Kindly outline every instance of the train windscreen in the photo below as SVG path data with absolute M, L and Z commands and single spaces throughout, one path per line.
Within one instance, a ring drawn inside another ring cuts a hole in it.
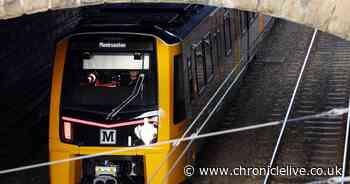
M 127 103 L 121 112 L 126 112 L 129 110 L 136 110 L 154 106 L 157 104 L 156 99 L 156 71 L 154 59 L 151 53 L 145 52 L 102 52 L 98 53 L 83 51 L 79 51 L 75 50 L 70 52 L 67 60 L 65 64 L 63 83 L 62 98 L 63 108 L 80 108 L 97 112 L 107 113 L 121 104 Z

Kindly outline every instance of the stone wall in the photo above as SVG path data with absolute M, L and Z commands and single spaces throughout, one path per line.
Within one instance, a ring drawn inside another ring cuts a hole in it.
M 218 6 L 223 6 L 231 8 L 235 8 L 253 11 L 258 11 L 273 16 L 279 17 L 299 23 L 307 25 L 329 32 L 346 39 L 350 40 L 350 18 L 348 20 L 346 11 L 350 8 L 350 0 L 159 0 L 155 1 L 151 0 L 0 0 L 0 19 L 10 18 L 20 16 L 24 14 L 30 14 L 38 12 L 46 11 L 50 9 L 60 9 L 106 3 L 135 2 L 164 2 L 187 3 L 196 3 L 213 5 Z

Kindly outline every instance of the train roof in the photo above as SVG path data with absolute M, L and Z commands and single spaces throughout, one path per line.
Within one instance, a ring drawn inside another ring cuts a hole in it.
M 177 43 L 186 37 L 191 31 L 198 24 L 215 9 L 215 7 L 209 6 L 189 4 L 179 4 L 157 3 L 120 3 L 118 4 L 109 4 L 91 7 L 87 7 L 83 9 L 83 15 L 84 17 L 79 27 L 76 32 L 80 33 L 89 32 L 130 32 L 150 34 L 157 36 L 169 44 Z

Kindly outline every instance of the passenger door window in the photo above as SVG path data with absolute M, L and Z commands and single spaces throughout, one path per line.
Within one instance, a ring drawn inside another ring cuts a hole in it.
M 217 33 L 213 33 L 212 36 L 213 34 L 212 39 L 212 55 L 214 67 L 215 67 L 216 64 L 217 66 L 219 59 L 219 50 L 218 35 Z
M 247 12 L 243 11 L 241 11 L 240 14 L 240 23 L 241 27 L 240 27 L 242 35 L 244 33 L 245 33 L 248 28 L 248 19 Z
M 200 93 L 202 92 L 205 86 L 206 76 L 206 72 L 204 56 L 202 48 L 202 42 L 201 42 L 193 47 L 193 54 L 195 63 L 195 67 L 196 79 L 197 92 Z
M 224 15 L 224 39 L 225 55 L 228 56 L 231 54 L 232 50 L 232 28 L 231 19 L 231 15 L 230 11 L 227 11 Z
M 213 53 L 213 46 L 211 40 L 211 34 L 209 33 L 204 37 L 203 44 L 204 56 L 206 68 L 206 82 L 208 82 L 213 78 L 214 74 L 214 70 Z

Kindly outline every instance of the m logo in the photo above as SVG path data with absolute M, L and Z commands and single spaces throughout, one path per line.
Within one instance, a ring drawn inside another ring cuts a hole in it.
M 116 130 L 106 129 L 101 129 L 100 132 L 100 144 L 116 144 Z

